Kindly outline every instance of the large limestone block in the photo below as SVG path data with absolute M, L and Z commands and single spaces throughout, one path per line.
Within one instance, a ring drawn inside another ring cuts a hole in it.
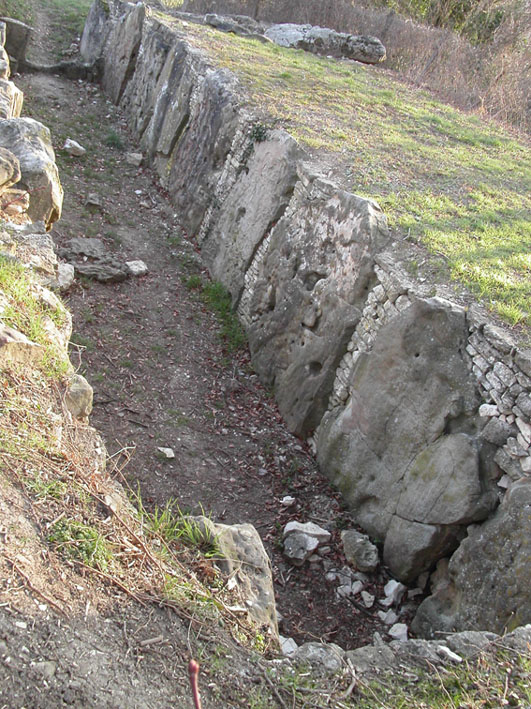
M 283 214 L 291 198 L 297 177 L 297 164 L 304 154 L 294 139 L 283 131 L 275 130 L 262 142 L 249 143 L 251 152 L 245 164 L 240 167 L 237 178 L 215 217 L 206 237 L 201 245 L 203 255 L 214 278 L 222 282 L 231 293 L 234 304 L 239 300 L 244 284 L 244 276 L 250 265 L 257 247 L 263 238 Z
M 152 116 L 155 104 L 159 97 L 158 92 L 162 87 L 157 83 L 170 51 L 176 40 L 175 34 L 167 27 L 151 20 L 146 20 L 143 25 L 142 39 L 133 75 L 126 86 L 120 101 L 120 105 L 128 119 L 129 124 L 137 136 L 141 138 Z
M 30 205 L 28 211 L 28 215 L 33 222 L 44 221 L 48 229 L 60 218 L 62 208 L 63 194 L 51 141 L 51 135 L 49 129 L 42 124 L 30 118 L 19 118 L 10 120 L 0 120 L 0 146 L 6 147 L 18 158 L 22 177 L 17 186 L 28 191 L 30 195 Z
M 340 190 L 333 184 L 303 170 L 288 209 L 273 230 L 264 258 L 257 267 L 256 281 L 252 286 L 248 316 L 249 323 L 248 334 L 254 367 L 264 381 L 273 385 L 279 407 L 291 430 L 301 434 L 307 433 L 317 426 L 326 408 L 337 366 L 360 316 L 360 310 L 372 273 L 374 254 L 384 247 L 388 239 L 385 219 L 377 204 Z
M 10 364 L 21 365 L 34 365 L 40 362 L 44 354 L 44 348 L 41 346 L 31 341 L 24 335 L 18 331 L 0 322 L 0 366 L 6 366 Z
M 106 43 L 107 51 L 105 52 L 102 84 L 104 91 L 114 103 L 118 103 L 134 71 L 142 36 L 142 29 L 146 12 L 144 4 L 140 2 L 135 5 L 126 5 L 122 15 L 118 17 L 113 25 Z
M 318 458 L 321 468 L 342 491 L 358 522 L 374 537 L 386 542 L 386 562 L 392 564 L 394 575 L 404 581 L 428 566 L 457 543 L 462 524 L 485 518 L 496 501 L 488 480 L 489 465 L 476 435 L 478 397 L 463 355 L 467 334 L 464 310 L 447 302 L 434 298 L 418 300 L 378 331 L 372 350 L 361 354 L 355 364 L 350 385 L 350 397 L 344 407 L 337 407 L 326 414 L 318 433 Z
M 106 41 L 112 28 L 111 17 L 111 8 L 108 2 L 101 0 L 95 0 L 89 10 L 85 23 L 80 44 L 80 54 L 84 62 L 91 64 L 102 56 Z
M 215 523 L 205 517 L 192 518 L 210 533 L 216 539 L 223 556 L 215 562 L 221 571 L 235 581 L 241 603 L 248 609 L 250 619 L 260 626 L 266 628 L 272 640 L 278 643 L 278 629 L 271 563 L 258 533 L 251 524 L 226 525 Z
M 159 175 L 166 177 L 168 172 L 170 156 L 187 125 L 190 115 L 190 104 L 191 96 L 197 81 L 197 63 L 201 64 L 201 58 L 198 52 L 186 46 L 183 42 L 177 41 L 168 54 L 155 88 L 156 99 L 150 119 L 141 141 L 142 147 L 146 149 Z
M 286 23 L 272 26 L 266 30 L 265 36 L 276 44 L 285 47 L 303 49 L 318 54 L 339 57 L 343 57 L 370 64 L 375 64 L 384 60 L 386 56 L 386 50 L 380 40 L 374 37 L 341 33 L 331 29 L 315 26 Z
M 33 31 L 31 27 L 24 23 L 15 19 L 3 17 L 2 20 L 6 26 L 6 31 L 5 48 L 11 60 L 12 70 L 16 71 L 19 64 L 24 61 L 26 49 L 30 38 L 31 32 Z
M 486 493 L 483 482 L 478 474 L 479 468 L 478 449 L 474 438 L 464 433 L 447 434 L 427 447 L 418 455 L 404 477 L 402 493 L 398 501 L 396 513 L 400 517 L 428 524 L 442 524 L 446 525 L 465 524 L 484 519 L 492 508 L 494 492 Z
M 158 144 L 164 151 L 170 149 L 163 171 L 157 166 L 163 186 L 169 191 L 172 200 L 180 212 L 183 225 L 191 234 L 195 234 L 211 201 L 235 135 L 240 111 L 236 78 L 229 71 L 208 69 L 205 74 L 197 74 L 203 63 L 198 67 L 191 56 L 189 62 L 191 83 L 186 82 L 182 87 L 185 97 L 191 87 L 190 103 L 188 108 L 184 101 L 178 114 L 181 118 L 175 132 L 165 132 Z
M 484 630 L 500 633 L 531 622 L 531 480 L 525 478 L 513 484 L 494 515 L 480 526 L 471 527 L 468 534 L 450 560 L 448 571 L 450 583 L 425 600 L 420 606 L 413 624 L 414 632 L 424 637 L 433 637 L 439 631 L 451 632 L 461 628 Z

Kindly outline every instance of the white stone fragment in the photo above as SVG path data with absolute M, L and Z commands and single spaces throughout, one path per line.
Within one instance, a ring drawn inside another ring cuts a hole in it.
M 166 447 L 158 447 L 157 450 L 167 459 L 171 459 L 175 458 L 175 454 L 172 448 Z
M 130 152 L 125 154 L 125 159 L 126 163 L 135 167 L 139 167 L 143 160 L 143 154 L 141 153 Z
M 352 583 L 351 590 L 351 595 L 354 595 L 353 596 L 357 595 L 363 590 L 364 586 L 363 582 L 359 581 L 355 581 Z
M 292 506 L 296 501 L 297 500 L 293 497 L 289 495 L 286 496 L 285 496 L 280 500 L 280 504 L 286 507 Z
M 63 146 L 63 150 L 64 150 L 71 155 L 77 157 L 81 157 L 86 153 L 86 149 L 73 139 L 67 138 Z
M 527 423 L 521 418 L 516 418 L 516 424 L 520 431 L 522 437 L 526 442 L 528 446 L 531 442 L 531 425 Z
M 126 261 L 126 265 L 133 276 L 139 276 L 144 275 L 149 272 L 147 266 L 144 261 L 140 260 Z
M 373 605 L 375 600 L 375 596 L 365 591 L 361 591 L 361 595 L 363 603 L 366 608 L 371 608 Z
M 508 489 L 512 482 L 511 478 L 507 475 L 505 474 L 497 481 L 497 486 L 501 488 L 502 489 Z
M 287 638 L 280 635 L 279 634 L 279 638 L 282 654 L 289 657 L 295 653 L 298 648 L 297 643 L 291 638 Z
M 450 650 L 449 648 L 443 645 L 436 646 L 436 651 L 439 656 L 445 659 L 447 659 L 458 664 L 462 662 L 463 658 L 459 655 Z
M 499 411 L 497 405 L 484 404 L 479 407 L 479 415 L 482 417 L 491 417 L 498 416 L 500 412 Z
M 384 586 L 384 591 L 386 595 L 385 602 L 381 601 L 382 605 L 389 606 L 394 604 L 398 604 L 401 600 L 406 590 L 406 586 L 403 584 L 393 579 L 392 579 Z
M 406 642 L 408 639 L 408 628 L 406 624 L 402 623 L 396 623 L 389 629 L 388 633 L 392 638 L 401 642 Z
M 393 625 L 398 619 L 397 614 L 391 609 L 386 612 L 384 611 L 378 611 L 378 615 L 382 622 L 388 625 Z
M 283 533 L 283 537 L 285 538 L 291 534 L 298 532 L 314 538 L 320 543 L 324 543 L 330 540 L 331 533 L 317 525 L 311 522 L 303 523 L 296 521 L 291 521 L 286 524 Z

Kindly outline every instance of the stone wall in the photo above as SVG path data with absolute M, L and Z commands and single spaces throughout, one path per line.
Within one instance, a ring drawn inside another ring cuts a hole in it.
M 314 442 L 320 467 L 342 491 L 358 522 L 383 545 L 384 560 L 396 577 L 411 582 L 443 558 L 451 557 L 447 579 L 420 608 L 416 627 L 425 635 L 438 628 L 485 627 L 498 632 L 506 625 L 531 621 L 528 532 L 530 476 L 531 353 L 519 350 L 508 333 L 493 325 L 479 307 L 464 307 L 452 301 L 451 295 L 412 276 L 407 267 L 409 248 L 391 241 L 380 206 L 342 190 L 307 165 L 303 150 L 283 130 L 268 131 L 243 105 L 238 80 L 187 43 L 184 24 L 152 18 L 142 5 L 95 2 L 81 43 L 87 60 L 102 52 L 104 88 L 122 107 L 181 216 L 185 228 L 196 237 L 211 273 L 227 287 L 248 336 L 254 367 L 264 382 L 273 387 L 280 410 L 292 430 Z M 512 579 L 510 604 L 502 602 L 503 585 L 494 583 L 480 593 L 473 587 L 484 578 L 505 578 L 514 562 L 518 570 Z

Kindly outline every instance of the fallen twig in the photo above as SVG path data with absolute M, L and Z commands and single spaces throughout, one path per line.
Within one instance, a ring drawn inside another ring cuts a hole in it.
M 25 581 L 29 588 L 43 599 L 46 603 L 52 607 L 64 617 L 68 618 L 67 613 L 54 601 L 33 585 L 29 578 L 11 558 L 5 554 L 1 555 L 11 564 L 14 569 Z

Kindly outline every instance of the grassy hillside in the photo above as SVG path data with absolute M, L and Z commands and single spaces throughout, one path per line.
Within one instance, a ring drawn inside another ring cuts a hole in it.
M 398 237 L 418 241 L 444 260 L 452 279 L 460 281 L 508 323 L 529 325 L 531 293 L 531 155 L 527 146 L 493 124 L 440 103 L 431 95 L 391 79 L 383 70 L 347 62 L 340 62 L 223 33 L 198 25 L 183 26 L 176 19 L 166 18 L 188 34 L 190 41 L 210 54 L 214 61 L 236 73 L 249 93 L 251 103 L 269 113 L 269 123 L 284 127 L 312 152 L 326 151 L 335 155 L 337 171 L 334 177 L 347 189 L 379 201 Z

